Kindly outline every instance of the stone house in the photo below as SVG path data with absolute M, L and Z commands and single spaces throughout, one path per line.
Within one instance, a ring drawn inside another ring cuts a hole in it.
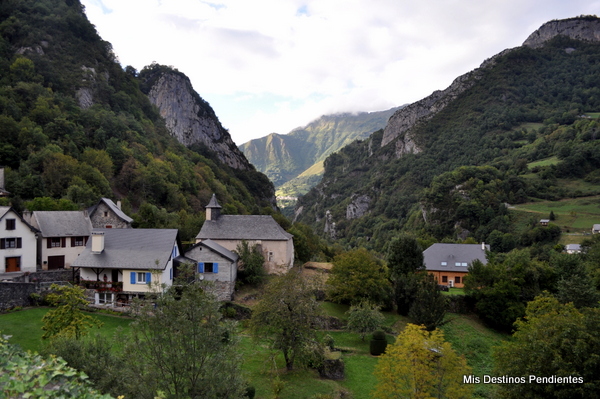
M 177 229 L 94 229 L 91 238 L 80 256 L 73 262 L 72 267 L 79 269 L 82 283 L 89 288 L 96 289 L 95 297 L 97 304 L 107 304 L 128 303 L 131 298 L 144 295 L 149 292 L 161 291 L 163 287 L 172 285 L 177 265 L 183 261 Z
M 115 204 L 110 198 L 101 198 L 97 204 L 88 210 L 88 214 L 92 224 L 93 228 L 131 228 L 132 226 L 133 219 L 124 213 L 121 209 L 121 202 L 119 201 Z
M 37 236 L 39 231 L 26 221 L 14 210 L 10 207 L 0 207 L 0 254 L 2 254 L 2 259 L 0 259 L 0 273 L 23 272 L 36 272 L 37 268 L 37 260 L 36 256 L 37 248 Z
M 211 240 L 229 251 L 235 251 L 242 241 L 246 241 L 250 246 L 259 245 L 265 260 L 265 268 L 268 273 L 280 273 L 285 272 L 294 265 L 294 251 L 293 236 L 285 231 L 270 215 L 220 215 L 221 207 L 213 194 L 212 199 L 206 207 L 206 219 L 200 231 L 196 237 L 196 243 L 207 240 Z
M 185 252 L 185 257 L 194 260 L 198 273 L 202 275 L 202 279 L 213 283 L 216 296 L 218 300 L 224 301 L 228 301 L 232 300 L 237 276 L 238 258 L 237 254 L 209 239 L 197 243 Z
M 490 251 L 490 246 L 485 244 L 455 244 L 435 243 L 423 252 L 425 267 L 427 272 L 435 277 L 439 284 L 451 287 L 463 288 L 464 278 L 468 273 L 468 266 L 475 260 L 480 260 L 483 264 L 487 264 L 486 251 Z
M 70 267 L 72 263 L 83 251 L 92 230 L 92 225 L 85 211 L 36 211 L 24 213 L 24 219 L 27 221 L 35 228 L 39 230 L 37 251 L 38 255 L 38 262 L 41 266 L 42 270 L 52 270 L 66 268 Z

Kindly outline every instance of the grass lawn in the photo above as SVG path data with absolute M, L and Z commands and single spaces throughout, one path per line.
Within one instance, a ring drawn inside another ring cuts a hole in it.
M 282 388 L 280 397 L 292 399 L 312 398 L 320 394 L 330 394 L 342 390 L 351 391 L 353 399 L 367 399 L 375 388 L 376 380 L 373 373 L 379 358 L 369 355 L 369 335 L 363 341 L 358 334 L 343 330 L 319 332 L 321 335 L 330 334 L 334 339 L 335 347 L 342 350 L 345 367 L 346 378 L 342 381 L 336 381 L 321 379 L 315 370 L 297 369 L 290 372 L 286 370 L 283 358 L 280 352 L 273 352 L 268 349 L 267 342 L 255 342 L 244 328 L 246 323 L 240 323 L 241 342 L 240 347 L 244 360 L 242 369 L 247 379 L 256 389 L 256 399 L 269 399 L 274 397 L 274 388 L 278 383 Z M 491 353 L 492 348 L 509 337 L 484 327 L 474 316 L 452 314 L 448 314 L 446 318 L 447 323 L 442 326 L 446 339 L 458 353 L 464 354 L 475 375 L 489 374 L 492 368 Z M 41 338 L 41 318 L 50 308 L 32 308 L 0 315 L 0 329 L 4 335 L 12 335 L 10 342 L 20 345 L 24 349 L 38 351 L 43 345 Z M 112 337 L 118 327 L 128 329 L 132 319 L 101 314 L 92 313 L 105 324 L 98 330 L 102 334 Z M 396 332 L 402 331 L 410 319 L 390 312 L 384 312 L 386 326 Z M 322 302 L 326 314 L 344 319 L 349 306 Z M 487 395 L 489 387 L 482 384 L 476 388 L 483 394 Z M 388 343 L 392 344 L 396 340 L 393 335 L 387 334 Z
M 540 167 L 553 165 L 557 164 L 561 161 L 555 156 L 541 160 L 535 161 L 527 164 L 528 168 L 531 169 L 535 167 Z
M 0 332 L 4 335 L 12 335 L 8 342 L 18 345 L 25 350 L 40 351 L 44 344 L 42 338 L 43 333 L 42 328 L 42 317 L 47 313 L 50 308 L 42 307 L 22 310 L 4 314 L 0 314 Z M 99 319 L 104 324 L 99 330 L 91 330 L 91 334 L 97 331 L 111 339 L 118 327 L 127 328 L 132 320 L 128 318 L 95 313 L 87 313 Z

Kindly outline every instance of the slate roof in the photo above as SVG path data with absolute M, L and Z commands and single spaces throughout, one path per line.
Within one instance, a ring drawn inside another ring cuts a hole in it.
M 177 240 L 178 229 L 107 229 L 93 229 L 104 234 L 104 251 L 98 255 L 91 252 L 92 239 L 88 240 L 86 248 L 72 264 L 73 267 L 82 267 L 130 269 L 151 269 L 164 270 L 171 256 Z
M 222 215 L 216 220 L 206 220 L 196 238 L 202 240 L 211 239 L 215 240 L 219 239 L 224 240 L 261 240 L 286 241 L 294 237 L 285 231 L 270 215 Z
M 235 253 L 227 249 L 215 242 L 209 239 L 207 239 L 201 242 L 200 242 L 189 248 L 186 252 L 186 254 L 190 252 L 193 249 L 199 246 L 203 246 L 222 256 L 223 257 L 235 262 L 238 260 L 239 256 Z
M 100 198 L 102 199 L 98 202 L 103 202 L 121 219 L 128 223 L 134 222 L 133 221 L 133 219 L 127 215 L 120 209 L 117 206 L 111 199 L 107 198 Z M 95 206 L 90 209 L 89 213 L 90 217 L 91 217 L 98 207 L 99 204 L 96 204 Z
M 423 252 L 426 270 L 437 271 L 464 272 L 468 272 L 468 267 L 474 260 L 479 259 L 483 264 L 487 264 L 486 252 L 482 248 L 482 244 L 455 244 L 435 243 Z M 490 250 L 489 245 L 485 245 L 486 250 Z M 444 261 L 447 265 L 442 265 Z M 456 265 L 458 262 L 460 265 Z
M 84 212 L 80 211 L 34 211 L 33 216 L 41 233 L 42 237 L 60 237 L 83 236 L 90 236 L 92 229 L 91 222 Z

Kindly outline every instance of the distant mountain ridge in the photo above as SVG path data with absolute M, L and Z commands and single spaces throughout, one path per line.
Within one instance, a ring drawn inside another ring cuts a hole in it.
M 240 148 L 250 162 L 260 171 L 266 174 L 277 188 L 311 168 L 317 163 L 324 161 L 327 156 L 354 141 L 367 138 L 371 133 L 384 127 L 388 119 L 399 107 L 387 110 L 375 112 L 345 113 L 322 116 L 304 127 L 298 128 L 285 135 L 276 133 L 242 144 Z

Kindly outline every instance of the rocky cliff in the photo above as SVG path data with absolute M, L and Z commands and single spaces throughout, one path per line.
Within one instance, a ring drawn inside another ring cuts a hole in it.
M 410 153 L 417 153 L 422 150 L 409 130 L 418 123 L 423 123 L 430 119 L 463 92 L 474 85 L 481 76 L 483 70 L 494 64 L 494 60 L 510 51 L 509 49 L 485 61 L 480 67 L 457 78 L 449 87 L 442 91 L 436 91 L 429 96 L 423 99 L 397 111 L 389 120 L 385 128 L 381 147 L 385 146 L 397 139 L 395 151 L 397 157 Z M 545 43 L 558 35 L 567 36 L 575 40 L 590 41 L 600 41 L 600 21 L 594 16 L 582 16 L 575 18 L 548 22 L 543 25 L 526 39 L 523 45 L 534 48 L 541 47 Z
M 594 16 L 583 16 L 575 18 L 550 21 L 546 23 L 528 37 L 522 45 L 534 48 L 540 47 L 553 38 L 559 35 L 566 36 L 572 39 L 584 41 L 596 42 L 600 41 L 600 21 Z
M 236 146 L 228 132 L 223 128 L 210 105 L 195 92 L 188 77 L 181 73 L 158 66 L 151 66 L 154 70 L 142 76 L 148 83 L 147 88 L 147 94 L 152 104 L 158 107 L 161 116 L 165 119 L 167 128 L 172 136 L 176 137 L 178 141 L 187 146 L 199 144 L 214 152 L 221 162 L 235 169 L 248 170 L 253 168 L 240 150 Z

